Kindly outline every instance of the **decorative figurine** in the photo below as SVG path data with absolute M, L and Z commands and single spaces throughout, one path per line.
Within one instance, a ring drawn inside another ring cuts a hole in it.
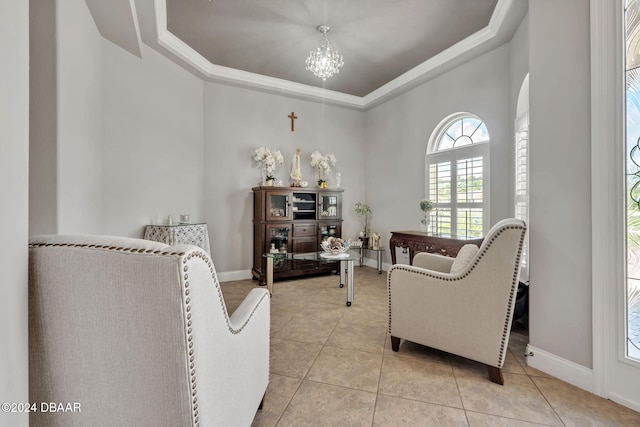
M 371 239 L 371 243 L 372 249 L 380 249 L 380 239 L 381 237 L 379 233 L 375 232 L 373 233 L 372 233 L 370 237 Z
M 302 181 L 300 161 L 300 150 L 298 147 L 294 156 L 292 164 L 292 170 L 290 176 L 292 180 L 291 187 L 301 187 Z

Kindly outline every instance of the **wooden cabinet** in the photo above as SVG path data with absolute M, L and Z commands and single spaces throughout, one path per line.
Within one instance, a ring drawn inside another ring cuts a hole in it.
M 341 209 L 342 189 L 297 188 L 260 186 L 253 188 L 253 200 L 254 204 L 253 225 L 254 242 L 252 275 L 262 284 L 266 284 L 266 259 L 263 254 L 272 251 L 302 253 L 321 251 L 320 242 L 328 237 L 341 237 L 342 216 Z M 274 263 L 274 279 L 299 276 L 330 271 L 338 269 L 338 263 L 323 263 L 277 260 Z
M 461 239 L 444 236 L 435 236 L 424 232 L 414 231 L 392 231 L 389 245 L 391 250 L 392 263 L 396 265 L 396 248 L 401 248 L 401 250 L 409 252 L 409 262 L 412 264 L 415 253 L 422 252 L 437 253 L 446 256 L 455 257 L 462 246 L 468 243 L 475 244 L 479 247 L 482 243 L 483 239 Z

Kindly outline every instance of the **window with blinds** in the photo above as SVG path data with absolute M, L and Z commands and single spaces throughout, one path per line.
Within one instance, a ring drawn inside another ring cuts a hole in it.
M 486 196 L 488 185 L 488 150 L 489 134 L 483 121 L 476 117 L 465 113 L 452 116 L 444 120 L 433 134 L 429 145 L 431 149 L 427 154 L 427 198 L 433 202 L 434 208 L 430 213 L 430 222 L 433 233 L 461 238 L 478 238 L 484 235 L 487 210 Z
M 524 113 L 516 119 L 515 128 L 515 157 L 514 162 L 515 166 L 514 177 L 515 190 L 514 188 L 515 217 L 529 223 L 529 139 L 528 135 L 529 121 L 529 117 L 528 113 Z M 528 259 L 528 238 L 524 242 L 521 269 L 521 280 L 525 282 L 529 280 Z

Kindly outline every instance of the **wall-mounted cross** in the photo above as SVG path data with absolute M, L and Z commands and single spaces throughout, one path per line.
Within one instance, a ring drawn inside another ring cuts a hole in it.
M 294 129 L 294 120 L 298 118 L 299 117 L 295 116 L 294 112 L 291 112 L 291 115 L 287 116 L 287 117 L 291 119 L 291 130 L 293 133 Z

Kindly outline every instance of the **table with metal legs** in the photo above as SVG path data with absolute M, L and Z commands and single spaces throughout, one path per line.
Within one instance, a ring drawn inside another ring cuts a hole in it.
M 354 259 L 348 259 L 346 260 L 340 260 L 340 288 L 344 287 L 345 282 L 347 285 L 347 298 L 346 305 L 351 307 L 354 297 L 354 284 L 353 280 L 354 276 Z
M 351 306 L 354 300 L 354 262 L 361 259 L 360 255 L 350 251 L 338 256 L 329 256 L 325 252 L 302 253 L 267 253 L 263 255 L 267 259 L 266 274 L 266 280 L 269 293 L 273 294 L 273 280 L 274 260 L 287 260 L 314 261 L 319 263 L 340 262 L 340 288 L 347 287 L 347 294 L 346 305 Z
M 359 261 L 359 265 L 361 268 L 364 264 L 364 254 L 365 250 L 376 252 L 377 264 L 377 269 L 379 274 L 383 273 L 381 268 L 382 264 L 382 253 L 385 249 L 381 247 L 376 248 L 367 246 L 354 246 L 351 248 L 359 250 L 360 257 Z

